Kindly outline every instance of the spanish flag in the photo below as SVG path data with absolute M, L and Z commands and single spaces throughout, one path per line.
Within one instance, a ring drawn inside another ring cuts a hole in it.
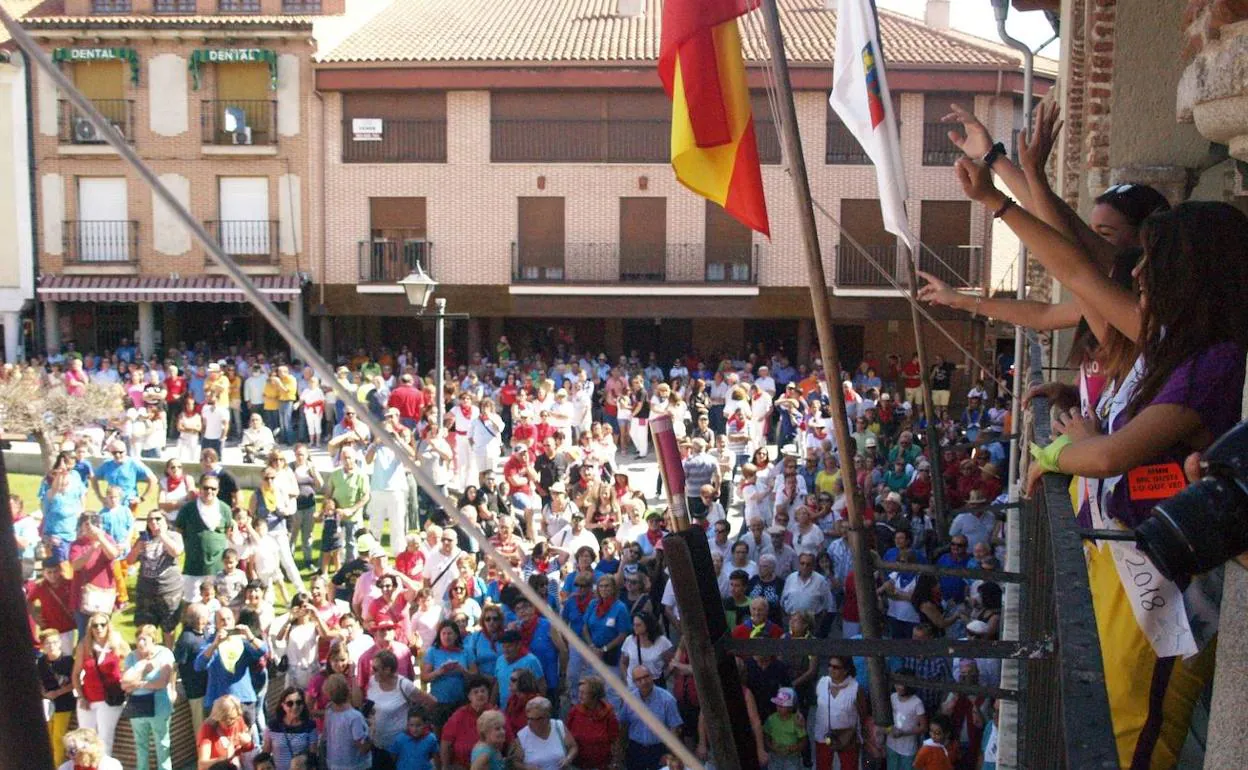
M 753 121 L 737 18 L 758 6 L 758 0 L 665 0 L 663 10 L 659 73 L 673 106 L 671 144 L 672 165 L 679 181 L 694 192 L 717 203 L 749 228 L 770 236 Z

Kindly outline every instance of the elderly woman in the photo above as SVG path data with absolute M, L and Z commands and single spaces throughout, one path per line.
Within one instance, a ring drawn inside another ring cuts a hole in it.
M 59 770 L 76 770 L 80 768 L 89 768 L 93 770 L 123 770 L 122 764 L 114 758 L 110 757 L 100 736 L 92 728 L 81 728 L 67 733 L 62 740 L 68 760 L 61 764 Z
M 161 629 L 164 647 L 173 647 L 173 633 L 180 621 L 183 593 L 183 582 L 178 560 L 184 550 L 182 535 L 170 528 L 165 511 L 155 510 L 149 513 L 144 529 L 126 557 L 127 564 L 140 564 L 135 594 L 136 600 L 134 622 L 139 625 L 150 624 Z
M 272 430 L 264 424 L 262 417 L 259 413 L 253 413 L 249 420 L 248 427 L 244 429 L 240 443 L 245 463 L 253 463 L 258 458 L 267 456 L 276 447 L 276 441 Z
M 76 651 L 71 679 L 78 702 L 77 721 L 79 726 L 93 729 L 98 733 L 105 753 L 111 753 L 117 725 L 121 717 L 125 696 L 122 685 L 123 663 L 131 650 L 118 631 L 112 626 L 108 614 L 94 613 L 88 618 L 87 629 Z
M 579 751 L 578 744 L 563 722 L 552 718 L 552 704 L 546 697 L 538 696 L 526 704 L 527 725 L 517 733 L 518 759 L 524 766 L 533 770 L 561 770 L 568 766 L 575 765 Z
M 504 770 L 506 762 L 503 752 L 506 744 L 507 736 L 504 717 L 500 712 L 488 711 L 480 715 L 477 720 L 477 728 L 479 740 L 472 750 L 470 770 Z
M 173 681 L 176 669 L 173 654 L 168 648 L 157 643 L 157 629 L 155 625 L 145 624 L 138 627 L 135 650 L 126 657 L 121 683 L 129 698 L 123 714 L 128 717 L 134 736 L 136 767 L 149 768 L 149 740 L 154 741 L 158 770 L 172 770 L 172 760 L 169 727 L 173 709 L 169 694 L 169 684 Z
M 582 770 L 606 770 L 614 765 L 614 752 L 619 740 L 619 723 L 614 709 L 605 697 L 605 686 L 602 678 L 590 675 L 582 678 L 579 685 L 579 702 L 568 711 L 566 722 L 569 738 L 574 741 L 578 751 L 576 766 Z
M 219 762 L 224 761 L 238 768 L 242 756 L 254 749 L 251 727 L 244 716 L 243 708 L 238 699 L 231 695 L 224 695 L 213 702 L 210 715 L 200 728 L 196 740 L 196 770 L 210 770 Z
M 468 679 L 466 686 L 468 702 L 456 710 L 446 722 L 441 731 L 439 744 L 440 762 L 442 770 L 465 769 L 469 767 L 473 750 L 479 739 L 477 724 L 481 715 L 487 712 L 493 712 L 502 716 L 490 702 L 490 684 L 484 677 L 474 676 Z
M 631 627 L 631 623 L 626 604 L 618 599 L 616 579 L 612 576 L 604 575 L 597 580 L 597 598 L 591 601 L 586 611 L 584 627 L 581 633 L 585 641 L 604 663 L 610 666 L 618 665 L 621 653 L 621 647 Z

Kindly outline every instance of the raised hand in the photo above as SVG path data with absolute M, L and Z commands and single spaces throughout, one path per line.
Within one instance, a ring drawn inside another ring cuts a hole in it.
M 972 159 L 978 160 L 988 153 L 993 143 L 991 137 L 985 127 L 970 111 L 955 103 L 950 105 L 951 112 L 942 118 L 942 122 L 953 122 L 962 123 L 964 135 L 955 130 L 949 130 L 948 135 L 950 141 Z
M 918 299 L 927 303 L 940 306 L 953 306 L 957 299 L 958 293 L 951 289 L 949 285 L 940 279 L 930 274 L 920 270 L 916 274 L 928 282 L 918 290 Z
M 965 195 L 972 200 L 994 207 L 1000 203 L 1001 193 L 997 190 L 993 182 L 990 170 L 981 163 L 973 161 L 968 158 L 959 158 L 955 165 L 955 173 Z
M 1050 155 L 1060 133 L 1063 123 L 1060 119 L 1060 108 L 1055 104 L 1041 104 L 1036 113 L 1030 142 L 1024 134 L 1019 134 L 1019 161 L 1025 173 L 1034 177 L 1042 176 Z

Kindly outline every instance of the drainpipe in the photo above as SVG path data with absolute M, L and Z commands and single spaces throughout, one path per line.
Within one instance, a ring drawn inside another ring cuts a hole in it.
M 25 51 L 21 51 L 24 71 L 25 89 L 27 136 L 28 176 L 31 236 L 32 284 L 37 283 L 40 275 L 39 262 L 39 237 L 37 197 L 37 177 L 34 146 L 35 136 L 35 124 L 33 110 L 33 63 Z M 31 343 L 38 352 L 44 350 L 43 306 L 36 292 L 32 300 L 34 316 L 34 338 Z M 33 351 L 27 350 L 26 354 L 28 361 Z
M 1034 55 L 1027 45 L 1009 35 L 1006 29 L 1005 24 L 1009 9 L 1009 0 L 992 0 L 999 36 L 1006 45 L 1020 52 L 1023 58 L 1024 70 L 1024 135 L 1030 141 L 1033 92 Z M 1012 425 L 1016 431 L 1021 424 L 1021 399 L 1024 381 L 1022 367 L 1024 344 L 1024 327 L 1015 325 L 1014 371 L 1012 387 L 1015 397 L 1012 403 Z M 1011 500 L 1016 499 L 1021 447 L 1020 441 L 1016 438 L 1011 441 L 1011 451 L 1009 460 L 1008 487 Z M 1016 295 L 1022 301 L 1026 296 L 1026 249 L 1020 244 L 1016 277 Z
M 324 96 L 318 89 L 314 89 L 314 93 L 319 103 L 320 115 L 319 126 L 322 163 L 314 164 L 318 169 L 318 177 L 320 220 L 320 244 L 321 256 L 320 261 L 318 305 L 323 312 L 325 302 L 325 287 L 327 260 L 326 239 L 327 235 L 326 216 L 325 165 L 327 161 L 326 132 L 325 122 L 326 108 Z

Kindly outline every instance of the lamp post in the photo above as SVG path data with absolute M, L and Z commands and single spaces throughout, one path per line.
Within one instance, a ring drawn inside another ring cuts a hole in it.
M 436 390 L 435 403 L 437 425 L 442 426 L 445 416 L 445 394 L 444 383 L 445 361 L 445 319 L 468 319 L 469 315 L 465 313 L 446 314 L 446 299 L 438 297 L 435 301 L 435 317 L 436 322 L 435 343 L 435 386 Z M 437 282 L 425 272 L 418 261 L 412 271 L 397 283 L 403 288 L 409 305 L 416 308 L 418 315 L 424 316 L 428 302 L 437 288 Z

